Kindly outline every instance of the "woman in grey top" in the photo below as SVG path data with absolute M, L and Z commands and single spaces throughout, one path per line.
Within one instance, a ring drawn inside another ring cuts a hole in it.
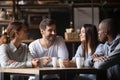
M 25 25 L 23 23 L 19 22 L 11 22 L 8 26 L 6 30 L 7 30 L 7 36 L 9 36 L 9 38 L 10 42 L 6 44 L 2 44 L 0 47 L 0 63 L 1 67 L 6 68 L 16 68 L 31 67 L 38 67 L 39 65 L 39 60 L 37 59 L 32 59 L 32 57 L 30 56 L 28 48 L 26 44 L 20 42 L 23 40 L 27 38 L 26 29 Z
M 26 39 L 27 38 L 26 29 L 25 25 L 23 23 L 19 22 L 11 22 L 8 26 L 6 30 L 7 36 L 9 36 L 7 40 L 9 40 L 9 42 L 5 44 L 2 44 L 0 47 L 0 66 L 3 68 L 16 68 L 31 67 L 39 67 L 39 60 L 37 59 L 32 59 L 32 57 L 30 56 L 28 48 L 26 44 L 22 43 L 21 42 L 21 41 Z M 15 75 L 14 76 L 13 78 L 16 80 L 23 80 L 27 78 L 28 77 L 21 77 L 18 75 L 19 76 Z

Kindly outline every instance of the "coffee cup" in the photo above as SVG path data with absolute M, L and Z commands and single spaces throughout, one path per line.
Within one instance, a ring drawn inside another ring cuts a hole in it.
M 62 65 L 63 59 L 61 58 L 59 58 L 59 67 L 62 68 L 63 68 L 63 63 Z
M 40 62 L 39 66 L 40 68 L 43 67 L 43 59 L 41 57 L 40 59 L 39 63 Z
M 76 60 L 76 64 L 77 68 L 79 68 L 83 67 L 84 61 L 84 57 L 77 57 Z
M 57 66 L 57 57 L 52 57 L 52 64 L 55 69 Z

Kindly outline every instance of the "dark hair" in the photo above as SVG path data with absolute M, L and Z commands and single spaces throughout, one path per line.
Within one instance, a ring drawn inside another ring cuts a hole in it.
M 101 23 L 107 28 L 107 30 L 111 36 L 112 34 L 113 38 L 114 36 L 115 38 L 118 33 L 118 29 L 119 31 L 117 23 L 116 22 L 116 21 L 111 18 L 106 18 L 108 19 L 104 19 Z
M 84 44 L 83 45 L 83 55 L 85 58 L 86 54 L 87 52 L 88 54 L 88 46 L 87 48 L 88 44 L 90 44 L 91 52 L 92 50 L 91 55 L 95 52 L 95 51 L 98 44 L 98 34 L 96 26 L 91 24 L 83 24 L 85 25 L 81 26 L 85 28 L 85 32 L 86 36 L 85 35 L 86 39 L 86 40 Z
M 10 40 L 14 39 L 16 34 L 16 32 L 20 31 L 23 27 L 24 26 L 25 28 L 25 26 L 22 22 L 18 22 L 17 21 L 13 22 L 9 23 L 9 24 L 6 30 L 7 31 L 7 35 L 9 35 Z
M 54 25 L 56 24 L 55 20 L 47 18 L 45 19 L 43 19 L 40 23 L 39 28 L 44 29 L 45 31 L 47 25 L 48 26 L 55 24 Z

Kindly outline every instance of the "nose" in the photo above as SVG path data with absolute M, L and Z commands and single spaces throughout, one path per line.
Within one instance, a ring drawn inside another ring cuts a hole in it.
M 100 33 L 100 31 L 98 31 L 98 36 Z
M 52 34 L 55 35 L 56 33 L 56 31 L 52 31 Z
M 79 33 L 79 38 L 81 35 L 81 33 Z

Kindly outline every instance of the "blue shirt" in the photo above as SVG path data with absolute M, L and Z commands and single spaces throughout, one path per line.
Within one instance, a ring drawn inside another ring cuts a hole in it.
M 104 61 L 96 61 L 94 65 L 95 68 L 104 69 L 108 69 L 108 78 L 110 78 L 112 80 L 120 80 L 120 35 L 117 35 L 115 39 L 111 42 L 109 44 L 106 40 L 106 42 L 103 47 L 103 53 L 104 51 L 103 55 L 108 56 L 108 59 Z
M 93 62 L 91 62 L 92 58 L 91 57 L 91 53 L 87 53 L 86 57 L 85 55 L 84 66 L 92 66 L 93 64 Z M 82 57 L 83 53 L 82 46 L 80 45 L 77 50 L 75 56 L 71 59 L 75 60 L 76 57 Z M 103 44 L 99 44 L 96 49 L 95 51 L 95 55 L 96 54 L 102 55 L 101 52 L 102 54 Z

